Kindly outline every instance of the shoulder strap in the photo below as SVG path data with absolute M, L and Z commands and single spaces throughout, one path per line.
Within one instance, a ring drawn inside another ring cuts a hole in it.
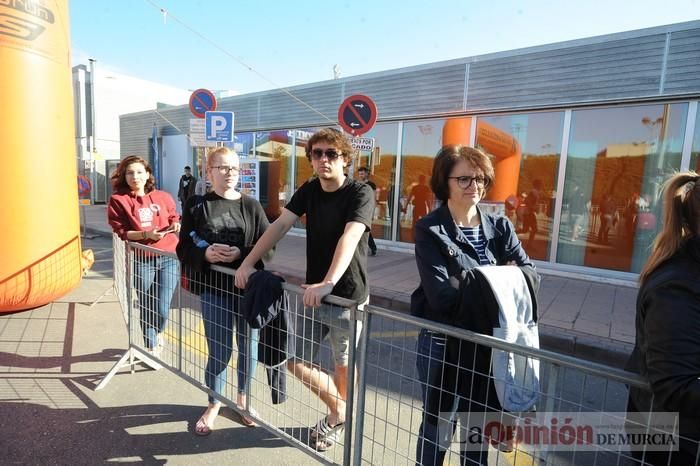
M 199 219 L 199 214 L 200 216 L 205 201 L 205 197 L 201 195 L 194 195 L 192 197 L 194 201 L 190 207 L 190 212 L 196 224 L 198 223 Z
M 245 239 L 246 245 L 252 244 L 252 238 L 254 234 L 253 229 L 255 226 L 255 220 L 253 215 L 253 210 L 254 206 L 252 202 L 254 198 L 245 194 L 241 193 L 242 209 L 243 217 L 245 224 Z

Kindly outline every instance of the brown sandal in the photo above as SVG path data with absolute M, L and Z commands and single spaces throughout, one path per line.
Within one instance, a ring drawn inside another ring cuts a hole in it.
M 240 407 L 237 408 L 243 412 L 238 413 L 242 424 L 247 427 L 257 427 L 257 424 L 253 418 L 247 415 L 242 411 L 245 411 L 244 408 Z M 257 415 L 256 411 L 252 408 L 250 408 L 248 412 L 253 416 L 257 417 Z
M 213 428 L 207 424 L 204 418 L 203 414 L 196 423 L 194 430 L 195 435 L 200 436 L 206 436 L 210 435 L 213 430 Z

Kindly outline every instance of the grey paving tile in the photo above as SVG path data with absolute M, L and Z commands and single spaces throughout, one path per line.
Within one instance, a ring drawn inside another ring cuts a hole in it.
M 573 321 L 569 322 L 570 321 L 566 321 L 554 319 L 543 319 L 540 324 L 545 324 L 545 325 L 562 329 L 572 329 L 573 327 Z
M 586 333 L 592 335 L 602 337 L 610 337 L 610 328 L 607 322 L 603 322 L 603 323 L 596 321 L 584 319 L 578 319 L 574 322 L 573 329 L 578 331 Z
M 15 317 L 8 320 L 7 324 L 3 330 L 2 334 L 0 334 L 0 338 L 4 341 L 12 341 L 17 342 L 21 340 L 25 330 L 29 322 L 29 318 L 21 318 Z

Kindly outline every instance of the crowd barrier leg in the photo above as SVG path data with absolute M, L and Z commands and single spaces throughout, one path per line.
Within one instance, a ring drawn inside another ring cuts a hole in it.
M 155 360 L 150 358 L 147 354 L 142 352 L 136 348 L 129 348 L 115 364 L 94 389 L 96 391 L 103 389 L 120 370 L 125 367 L 130 367 L 131 373 L 134 373 L 134 367 L 137 362 L 142 363 L 154 370 L 162 369 L 163 366 Z
M 140 362 L 154 370 L 160 370 L 163 366 L 143 352 L 133 346 L 132 341 L 132 337 L 131 326 L 134 319 L 131 318 L 133 307 L 132 282 L 131 249 L 127 242 L 124 252 L 125 256 L 125 281 L 127 296 L 127 307 L 126 320 L 128 336 L 129 348 L 120 358 L 96 386 L 94 390 L 97 391 L 105 388 L 114 376 L 124 367 L 130 367 L 130 371 L 133 375 L 136 362 Z M 121 290 L 115 290 L 118 296 Z

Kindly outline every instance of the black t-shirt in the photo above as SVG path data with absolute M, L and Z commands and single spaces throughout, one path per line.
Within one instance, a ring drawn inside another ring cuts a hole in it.
M 199 237 L 203 239 L 210 244 L 219 243 L 237 247 L 242 250 L 245 245 L 244 232 L 245 222 L 243 214 L 243 204 L 241 198 L 234 200 L 222 198 L 214 193 L 215 201 L 207 203 L 206 216 L 206 223 L 199 225 L 198 232 Z
M 197 275 L 196 280 L 226 290 L 234 290 L 232 275 L 227 276 L 225 281 L 209 270 L 209 265 L 205 257 L 206 248 L 211 244 L 220 243 L 238 247 L 241 251 L 241 258 L 231 263 L 216 264 L 225 267 L 237 268 L 252 249 L 269 225 L 263 209 L 258 201 L 243 194 L 238 200 L 223 199 L 213 191 L 203 196 L 194 196 L 188 200 L 183 210 L 182 225 L 178 244 L 176 250 L 181 262 L 193 271 L 204 275 Z M 255 268 L 263 268 L 263 262 L 259 261 Z
M 368 185 L 346 178 L 345 183 L 335 192 L 324 192 L 319 180 L 315 179 L 304 183 L 294 194 L 285 208 L 300 217 L 306 214 L 306 227 L 307 265 L 306 282 L 310 284 L 319 283 L 324 279 L 333 259 L 336 248 L 348 222 L 360 222 L 367 227 L 353 254 L 350 264 L 332 291 L 333 295 L 363 302 L 369 294 L 367 283 L 367 239 L 375 204 L 373 191 Z

